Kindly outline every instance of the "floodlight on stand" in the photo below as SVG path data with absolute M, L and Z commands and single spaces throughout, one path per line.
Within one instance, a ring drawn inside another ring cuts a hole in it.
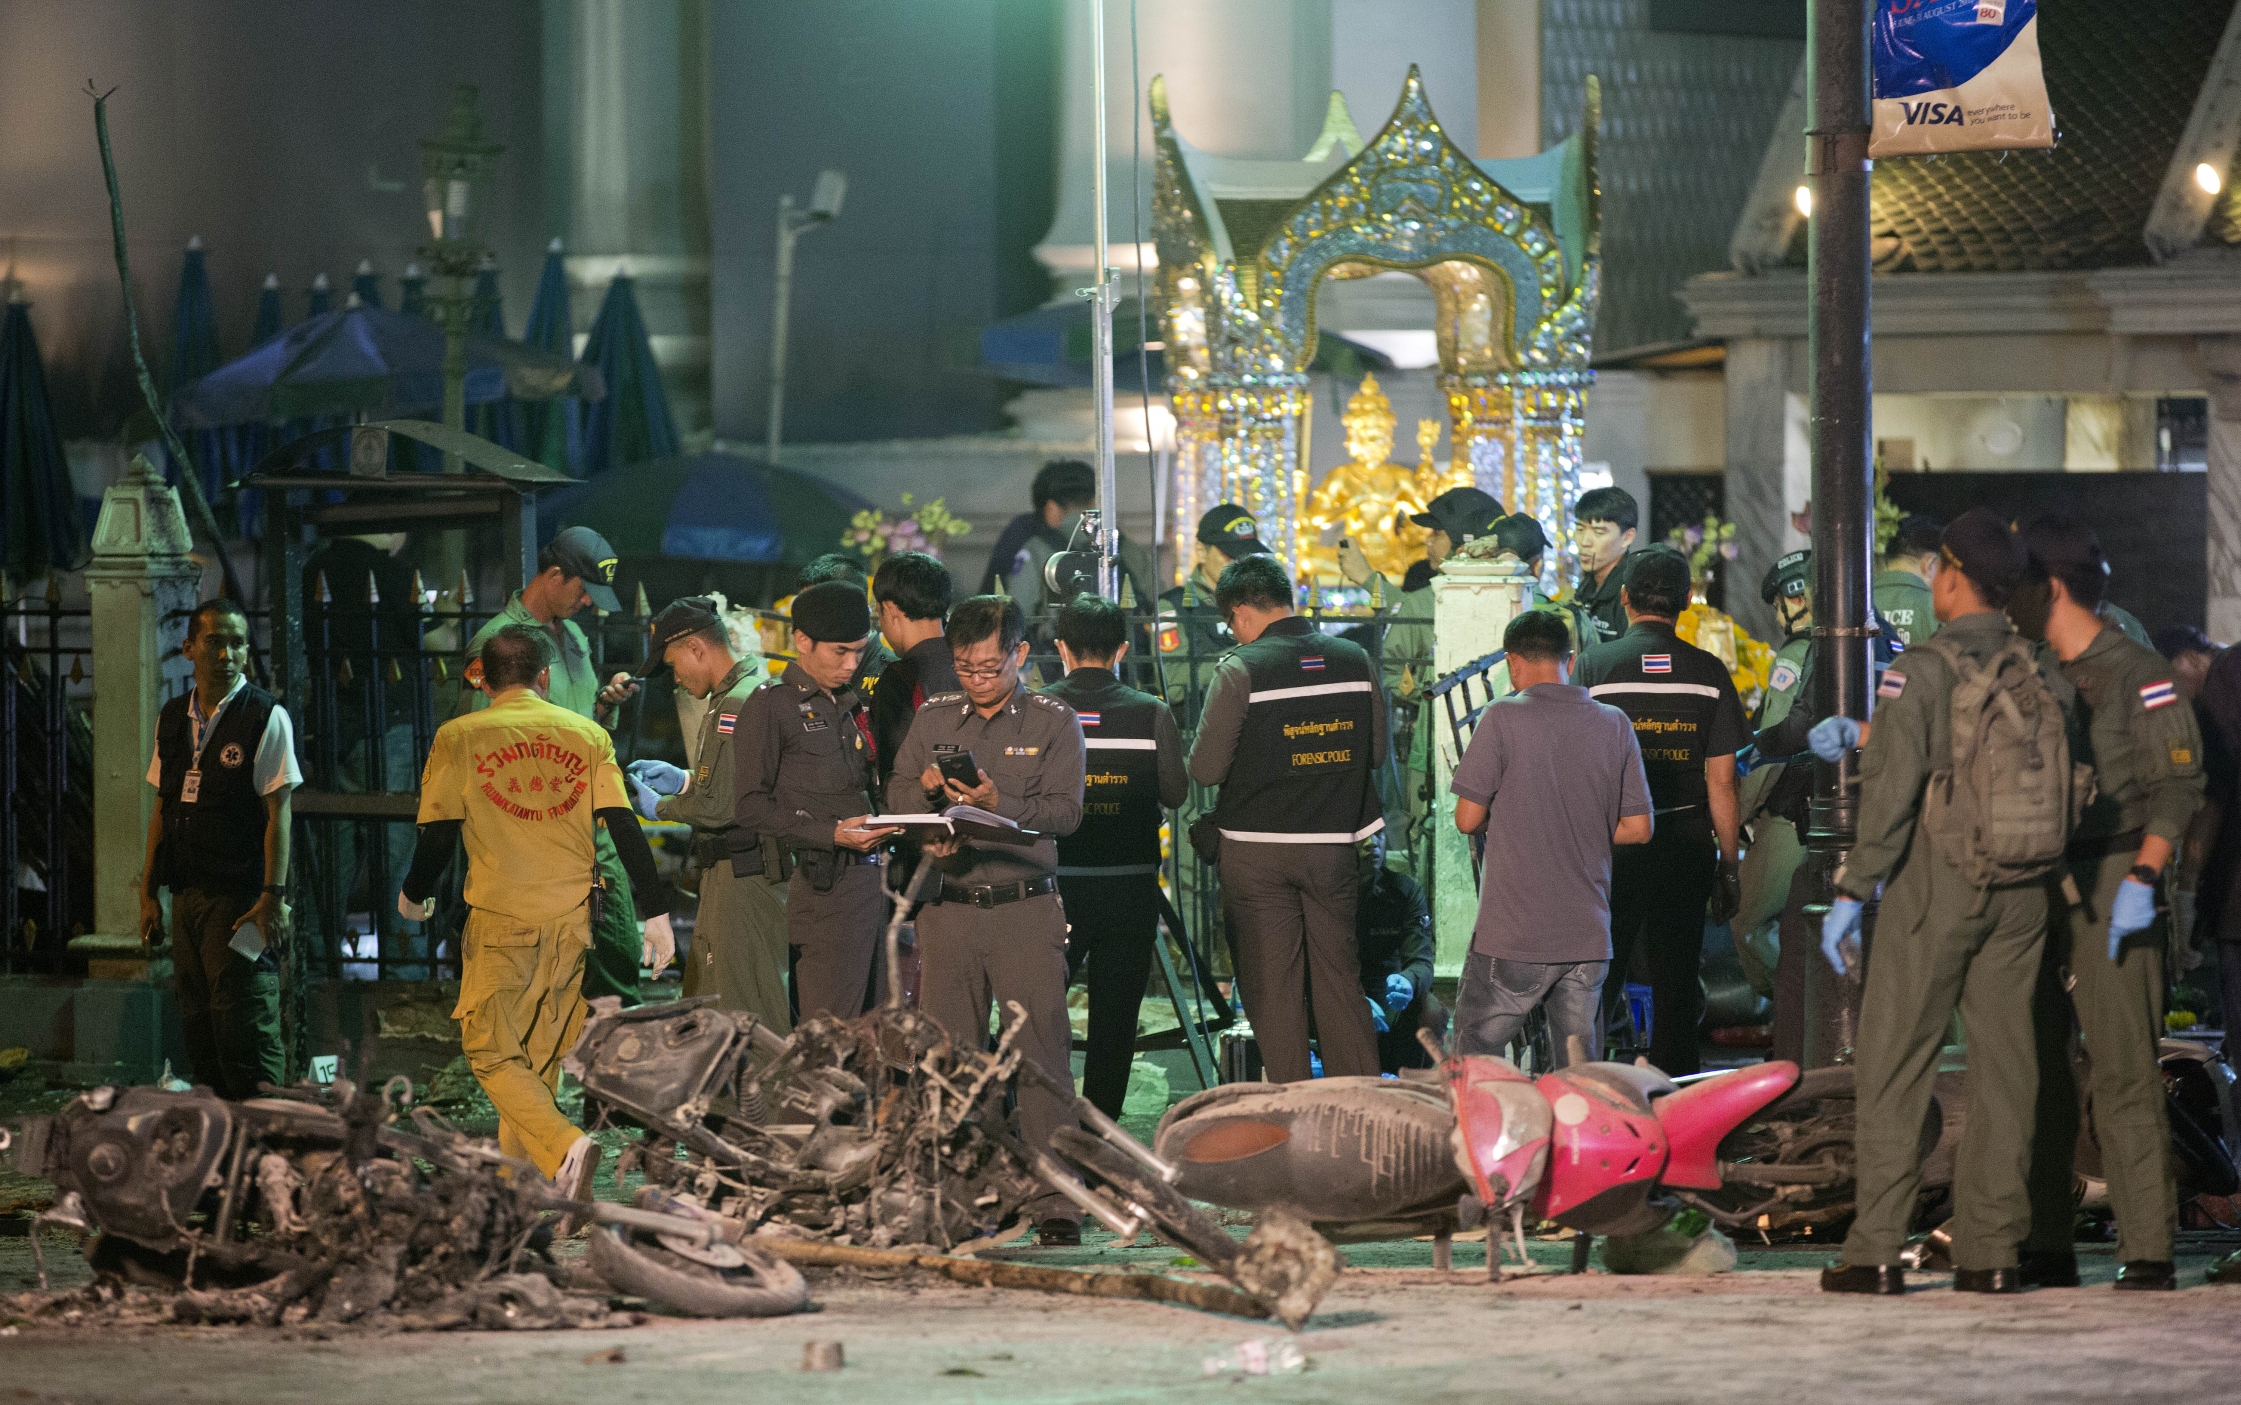
M 839 217 L 846 191 L 846 174 L 840 170 L 826 169 L 818 174 L 807 211 L 796 208 L 791 192 L 782 194 L 778 213 L 768 412 L 766 426 L 766 462 L 777 465 L 782 442 L 786 357 L 795 241 L 805 232 Z
M 846 191 L 847 179 L 844 172 L 827 168 L 818 175 L 811 198 L 810 215 L 821 220 L 832 220 L 840 215 Z

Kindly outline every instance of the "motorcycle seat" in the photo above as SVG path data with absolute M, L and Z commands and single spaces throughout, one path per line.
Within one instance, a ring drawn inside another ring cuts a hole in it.
M 1588 1091 L 1601 1091 L 1621 1105 L 1645 1112 L 1650 1110 L 1652 1100 L 1676 1092 L 1678 1086 L 1663 1072 L 1651 1067 L 1603 1061 L 1571 1065 L 1557 1071 L 1557 1076 L 1571 1083 L 1592 1085 Z

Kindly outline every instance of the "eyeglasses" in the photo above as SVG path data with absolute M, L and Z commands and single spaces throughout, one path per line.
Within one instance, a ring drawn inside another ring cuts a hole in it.
M 959 678 L 990 679 L 1000 676 L 1011 664 L 1009 658 L 984 667 L 972 667 L 960 664 L 953 665 L 953 670 Z

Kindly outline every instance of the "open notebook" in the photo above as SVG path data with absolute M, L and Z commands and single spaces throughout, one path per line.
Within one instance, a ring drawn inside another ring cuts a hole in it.
M 952 834 L 977 842 L 1021 846 L 1033 845 L 1044 837 L 1040 832 L 1021 828 L 1015 821 L 973 806 L 956 805 L 939 814 L 887 814 L 871 816 L 861 824 L 866 829 L 894 827 L 923 836 L 929 833 Z

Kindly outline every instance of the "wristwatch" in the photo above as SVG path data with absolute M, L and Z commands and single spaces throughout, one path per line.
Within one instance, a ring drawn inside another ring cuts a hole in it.
M 2128 872 L 2128 878 L 2143 885 L 2152 887 L 2159 881 L 2161 874 L 2160 870 L 2144 864 L 2136 864 Z
M 287 896 L 287 884 L 265 884 L 262 889 L 264 893 L 284 898 Z

